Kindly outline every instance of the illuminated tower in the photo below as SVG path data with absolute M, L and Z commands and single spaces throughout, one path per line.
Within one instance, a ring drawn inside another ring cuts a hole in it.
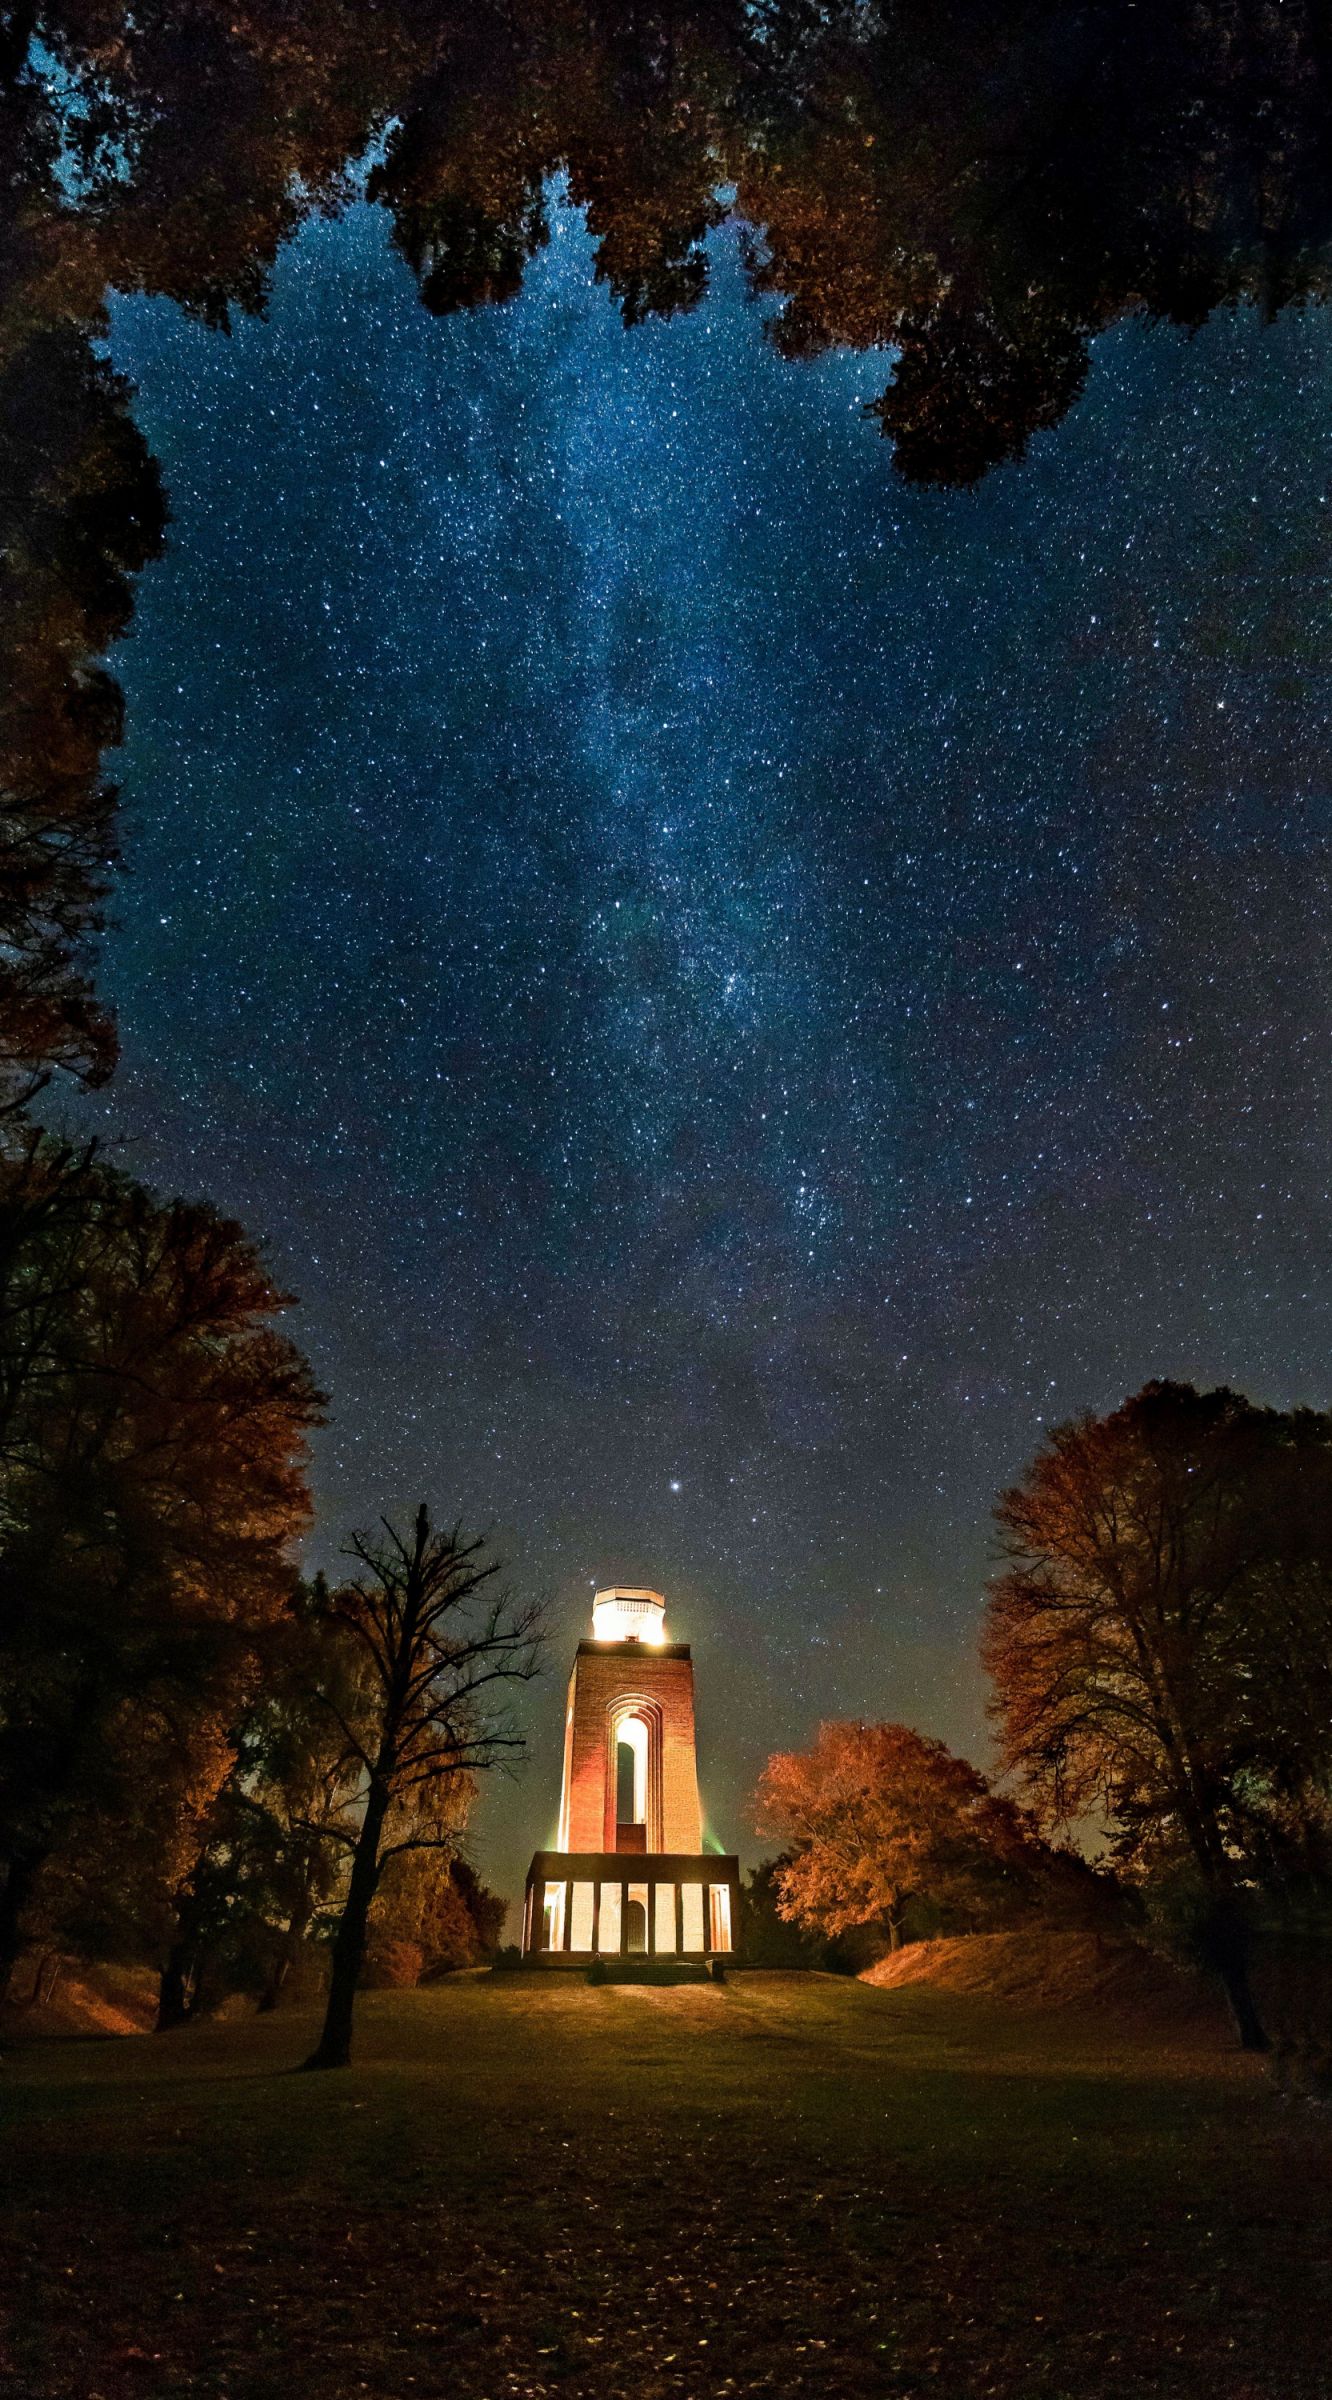
M 732 1951 L 738 1903 L 738 1858 L 703 1852 L 696 1760 L 693 1672 L 689 1645 L 666 1640 L 663 1598 L 655 1592 L 615 1588 L 596 1593 L 592 1637 L 579 1643 L 568 1691 L 558 1847 L 535 1854 L 527 1881 L 522 1950 L 537 1963 L 586 1963 L 594 1956 L 703 1959 Z

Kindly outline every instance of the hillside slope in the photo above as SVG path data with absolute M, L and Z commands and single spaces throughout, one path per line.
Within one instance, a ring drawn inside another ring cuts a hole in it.
M 27 1956 L 20 1960 L 14 1979 L 14 2000 L 0 2011 L 0 2034 L 4 2039 L 144 2033 L 152 2028 L 156 2011 L 156 1979 L 144 1968 L 63 1964 L 55 1976 L 42 1975 L 39 1962 Z
M 1131 1941 L 1078 1932 L 1023 1931 L 939 1939 L 911 1944 L 867 1969 L 860 1980 L 886 1989 L 925 1985 L 1022 2011 L 1097 2009 L 1121 2022 L 1198 2031 L 1220 2020 L 1223 2011 L 1204 1983 Z

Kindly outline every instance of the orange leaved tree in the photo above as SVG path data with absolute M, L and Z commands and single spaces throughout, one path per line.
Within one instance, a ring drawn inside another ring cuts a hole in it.
M 811 1749 L 773 1755 L 759 1780 L 755 1817 L 758 1831 L 779 1837 L 794 1853 L 776 1876 L 780 1914 L 833 1935 L 866 1926 L 881 1926 L 893 1950 L 900 1946 L 905 1911 L 913 1898 L 983 1909 L 999 1891 L 1022 1889 L 1045 1853 L 1016 1808 L 991 1792 L 983 1775 L 943 1744 L 902 1724 L 835 1721 L 822 1724 Z
M 242 1229 L 201 1205 L 163 1201 L 96 1158 L 31 1131 L 11 1132 L 0 1150 L 0 1991 L 35 1916 L 76 1903 L 76 1913 L 134 1915 L 141 1923 L 161 1912 L 202 1846 L 206 1818 L 231 1762 L 229 1730 L 257 1676 L 257 1650 L 286 1603 L 294 1577 L 293 1546 L 309 1520 L 305 1443 L 323 1405 L 306 1362 L 275 1321 L 288 1301 Z
M 1156 1382 L 1104 1419 L 1086 1417 L 1052 1431 L 1021 1484 L 1004 1495 L 996 1511 L 1007 1560 L 991 1591 L 983 1640 L 1004 1764 L 1047 1825 L 1099 1815 L 1124 1866 L 1145 1875 L 1167 1870 L 1191 1875 L 1201 1903 L 1200 1931 L 1246 2047 L 1265 2046 L 1246 1968 L 1247 1896 L 1305 1880 L 1328 1882 L 1327 1797 L 1332 1785 L 1332 1417 L 1259 1409 L 1232 1392 Z

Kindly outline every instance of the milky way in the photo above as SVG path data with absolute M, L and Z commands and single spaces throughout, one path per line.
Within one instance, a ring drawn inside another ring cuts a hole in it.
M 123 652 L 127 877 L 104 979 L 120 1013 L 126 1063 L 100 1113 L 153 1181 L 207 1193 L 263 1234 L 302 1303 L 296 1327 L 333 1398 L 317 1461 L 323 1560 L 350 1524 L 426 1494 L 495 1534 L 521 1585 L 550 1590 L 558 1675 L 598 1579 L 659 1584 L 700 1660 L 704 1789 L 717 1833 L 748 1847 L 743 1797 L 762 1756 L 830 1712 L 904 1715 L 979 1753 L 985 1743 L 973 1646 L 991 1500 L 1054 1420 L 1166 1372 L 1326 1404 L 1327 1263 L 1329 329 L 1323 316 L 1217 319 L 1195 338 L 1135 321 L 1100 339 L 1083 402 L 973 495 L 906 488 L 860 404 L 886 380 L 882 357 L 780 362 L 722 231 L 703 309 L 627 333 L 597 285 L 582 221 L 566 209 L 516 303 L 438 322 L 425 315 L 373 209 L 310 225 L 280 260 L 269 317 L 223 339 L 158 301 L 117 302 L 112 342 L 172 495 L 171 555 L 142 580 L 135 637 Z M 509 1889 L 553 1813 L 560 1706 L 549 1681 L 532 1700 L 533 1766 L 485 1810 L 479 1853 Z

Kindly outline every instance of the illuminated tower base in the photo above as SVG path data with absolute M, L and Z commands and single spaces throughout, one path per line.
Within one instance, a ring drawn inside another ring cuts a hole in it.
M 585 1965 L 596 1957 L 700 1961 L 733 1953 L 738 1912 L 739 1864 L 735 1856 L 704 1853 L 697 1782 L 692 1661 L 688 1645 L 666 1641 L 661 1595 L 613 1588 L 595 1595 L 593 1639 L 580 1641 L 569 1687 L 558 1847 L 535 1854 L 527 1879 L 522 1948 L 534 1964 Z

